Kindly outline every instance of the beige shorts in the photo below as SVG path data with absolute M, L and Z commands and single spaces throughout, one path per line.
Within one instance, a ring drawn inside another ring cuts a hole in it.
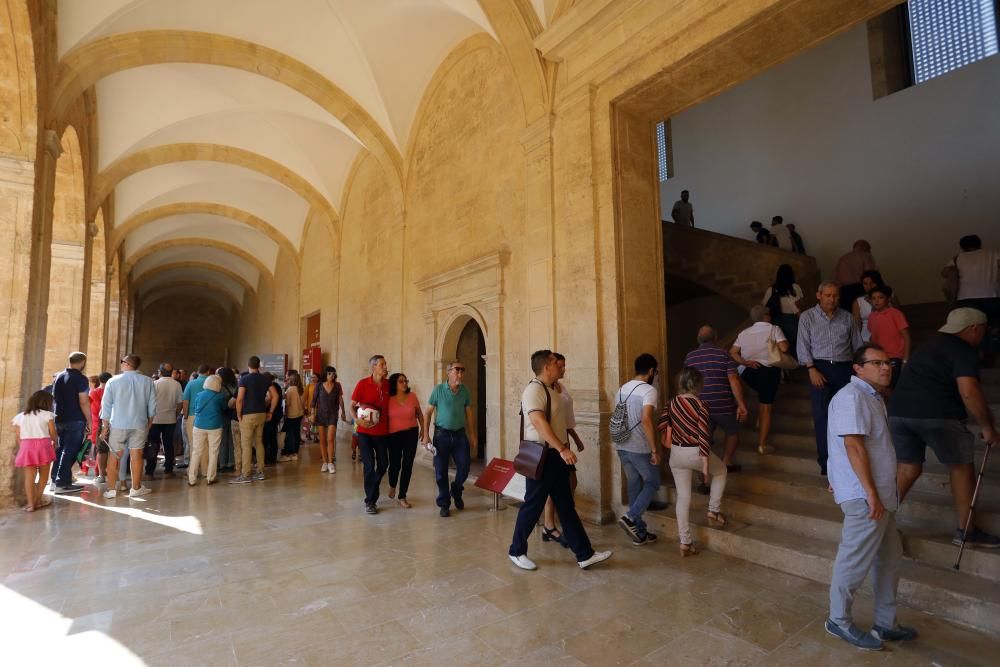
M 119 429 L 111 428 L 108 440 L 109 450 L 119 456 L 127 446 L 128 450 L 143 449 L 147 439 L 147 431 L 145 428 L 135 429 Z

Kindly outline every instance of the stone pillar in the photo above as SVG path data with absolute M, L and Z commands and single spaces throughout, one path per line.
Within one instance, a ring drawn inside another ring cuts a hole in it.
M 119 356 L 120 312 L 120 296 L 118 286 L 118 275 L 116 270 L 110 269 L 107 276 L 105 291 L 107 299 L 106 329 L 107 335 L 104 358 L 104 370 L 113 373 L 117 372 Z
M 13 430 L 8 426 L 14 415 L 22 409 L 26 396 L 34 386 L 24 384 L 24 363 L 27 338 L 25 334 L 29 303 L 27 286 L 30 278 L 32 257 L 32 229 L 35 171 L 33 162 L 0 156 L 0 268 L 0 338 L 4 343 L 0 358 L 0 459 L 0 507 L 10 506 L 20 494 L 13 465 L 16 443 Z
M 553 116 L 546 114 L 529 125 L 522 133 L 521 140 L 526 156 L 525 222 L 524 249 L 527 267 L 528 293 L 528 355 L 539 349 L 551 348 L 555 345 L 556 333 L 556 314 L 554 294 L 553 267 L 554 244 L 553 233 L 552 131 Z
M 83 306 L 83 292 L 80 285 L 91 282 L 84 277 L 85 249 L 81 244 L 55 241 L 51 245 L 51 261 L 44 364 L 44 370 L 41 379 L 43 385 L 48 383 L 52 374 L 66 368 L 69 353 L 81 349 L 81 325 Z

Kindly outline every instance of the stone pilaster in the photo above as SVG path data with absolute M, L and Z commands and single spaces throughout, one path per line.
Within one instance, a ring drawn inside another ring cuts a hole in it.
M 527 269 L 528 299 L 528 356 L 536 349 L 553 348 L 556 338 L 556 314 L 554 292 L 553 260 L 554 254 L 553 220 L 552 138 L 553 116 L 545 115 L 529 125 L 520 136 L 526 159 L 525 223 L 525 238 L 524 249 Z
M 25 334 L 28 309 L 28 292 L 26 288 L 30 275 L 32 255 L 33 188 L 35 178 L 34 163 L 0 156 L 0 268 L 0 363 L 0 492 L 0 507 L 10 506 L 20 494 L 13 465 L 16 443 L 13 430 L 7 426 L 16 413 L 22 409 L 26 396 L 34 386 L 24 384 Z

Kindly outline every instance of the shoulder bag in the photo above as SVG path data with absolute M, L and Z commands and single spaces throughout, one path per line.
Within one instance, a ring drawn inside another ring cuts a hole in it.
M 798 368 L 799 364 L 797 360 L 788 353 L 781 351 L 778 343 L 775 338 L 775 331 L 776 328 L 773 324 L 768 340 L 768 362 L 771 367 L 787 370 L 792 370 Z
M 537 481 L 541 479 L 543 471 L 549 443 L 524 440 L 524 413 L 522 405 L 520 416 L 520 440 L 519 449 L 513 463 L 515 471 L 529 479 Z M 547 421 L 551 421 L 551 398 L 549 390 L 543 383 L 539 382 L 545 391 L 546 395 L 546 401 L 545 416 Z

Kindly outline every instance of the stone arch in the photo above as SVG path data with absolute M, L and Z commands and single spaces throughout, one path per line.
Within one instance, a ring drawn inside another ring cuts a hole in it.
M 223 298 L 230 304 L 232 312 L 238 312 L 241 306 L 239 302 L 232 294 L 216 285 L 206 281 L 182 280 L 152 288 L 146 292 L 140 292 L 137 305 L 139 309 L 144 310 L 157 300 L 163 296 L 165 292 L 176 289 L 189 289 L 197 291 L 208 291 L 217 294 Z
M 73 50 L 65 56 L 59 66 L 53 98 L 52 112 L 54 119 L 62 118 L 77 97 L 103 77 L 130 68 L 163 63 L 195 63 L 232 67 L 263 76 L 288 86 L 314 101 L 344 123 L 398 182 L 402 183 L 402 157 L 388 136 L 364 108 L 339 87 L 303 63 L 285 54 L 267 47 L 225 35 L 185 30 L 152 30 L 117 35 L 96 39 Z
M 545 68 L 533 41 L 542 31 L 542 25 L 534 10 L 526 0 L 479 0 L 480 5 L 490 22 L 517 80 L 526 119 L 528 124 L 547 113 L 550 107 L 550 97 Z
M 73 126 L 67 126 L 59 142 L 59 152 L 55 170 L 51 241 L 51 259 L 48 292 L 44 357 L 41 380 L 43 385 L 48 383 L 52 375 L 66 367 L 66 356 L 82 347 L 81 323 L 84 318 L 84 295 L 91 279 L 86 273 L 86 257 L 87 226 L 85 222 L 85 192 L 83 163 L 78 134 Z
M 462 332 L 470 321 L 476 323 L 479 327 L 485 340 L 489 341 L 488 325 L 483 314 L 471 305 L 466 304 L 456 308 L 442 324 L 439 339 L 435 345 L 435 355 L 437 362 L 435 366 L 435 382 L 444 381 L 448 363 L 454 359 Z
M 242 276 L 228 268 L 213 263 L 202 261 L 190 260 L 163 264 L 149 270 L 136 277 L 132 282 L 133 288 L 137 288 L 151 278 L 164 272 L 176 269 L 196 268 L 210 270 L 225 276 L 238 283 L 248 294 L 257 294 L 257 288 L 251 284 Z M 270 274 L 260 274 L 266 278 Z
M 123 266 L 124 273 L 128 275 L 135 266 L 145 258 L 168 248 L 184 246 L 193 246 L 213 248 L 226 252 L 240 258 L 253 266 L 259 272 L 262 277 L 273 279 L 273 271 L 255 256 L 235 245 L 210 239 L 192 237 L 166 240 L 142 247 L 133 255 L 125 259 Z
M 294 259 L 297 267 L 301 267 L 301 255 L 287 237 L 271 224 L 261 218 L 241 209 L 213 202 L 180 202 L 145 210 L 134 215 L 113 230 L 109 246 L 111 252 L 116 252 L 120 248 L 128 234 L 147 225 L 167 217 L 186 214 L 206 214 L 219 216 L 240 222 L 260 232 L 276 243 Z M 312 221 L 311 215 L 306 225 Z
M 175 162 L 202 161 L 226 163 L 256 171 L 289 188 L 318 210 L 327 212 L 332 224 L 339 225 L 339 216 L 333 205 L 313 186 L 304 179 L 279 163 L 256 153 L 230 146 L 202 143 L 166 144 L 148 148 L 126 156 L 112 163 L 94 179 L 91 202 L 95 209 L 111 194 L 119 183 L 130 176 L 153 167 Z

